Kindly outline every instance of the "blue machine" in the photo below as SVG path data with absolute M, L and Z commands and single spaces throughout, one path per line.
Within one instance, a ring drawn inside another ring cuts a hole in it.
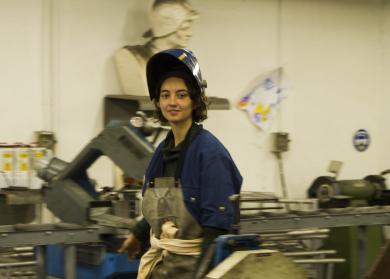
M 259 236 L 255 234 L 250 234 L 234 235 L 231 234 L 219 236 L 216 240 L 216 245 L 214 261 L 213 265 L 216 266 L 231 254 L 236 251 L 247 250 L 253 250 L 260 249 L 260 245 Z
M 93 264 L 88 264 L 77 261 L 76 272 L 77 278 L 88 279 L 136 279 L 139 265 L 139 260 L 128 261 L 127 254 L 122 254 L 107 252 L 98 260 L 92 260 Z M 216 240 L 215 251 L 213 265 L 216 266 L 231 254 L 236 251 L 245 250 L 255 250 L 260 248 L 259 243 L 259 236 L 255 234 L 235 235 L 220 235 Z M 64 278 L 64 247 L 61 245 L 48 245 L 46 249 L 46 271 L 47 275 L 60 278 Z
M 76 273 L 76 278 L 89 279 L 136 279 L 139 265 L 139 260 L 128 261 L 127 254 L 122 254 L 106 252 L 98 264 L 88 264 L 77 262 Z M 46 271 L 47 275 L 60 278 L 64 278 L 64 247 L 61 245 L 48 245 L 46 248 Z

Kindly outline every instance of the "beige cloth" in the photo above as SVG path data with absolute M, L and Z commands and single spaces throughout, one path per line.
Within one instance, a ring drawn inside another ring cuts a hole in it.
M 178 239 L 174 238 L 175 235 L 178 229 L 176 227 L 170 220 L 162 225 L 162 232 L 159 239 L 156 238 L 153 233 L 151 233 L 150 242 L 151 246 L 149 250 L 142 256 L 139 267 L 137 279 L 146 279 L 152 271 L 155 266 L 163 259 L 165 253 L 169 252 L 171 253 L 183 255 L 190 255 L 195 256 L 200 255 L 201 249 L 202 238 L 195 239 L 189 240 Z

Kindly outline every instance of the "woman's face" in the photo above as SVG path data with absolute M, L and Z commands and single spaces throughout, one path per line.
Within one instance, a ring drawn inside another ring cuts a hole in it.
M 192 119 L 193 103 L 190 97 L 188 89 L 185 82 L 182 78 L 174 77 L 168 77 L 162 84 L 160 90 L 160 95 L 158 104 L 164 117 L 169 123 L 174 125 L 187 124 L 192 123 Z

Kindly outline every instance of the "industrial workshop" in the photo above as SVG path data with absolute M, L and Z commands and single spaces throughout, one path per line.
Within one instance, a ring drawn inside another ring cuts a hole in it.
M 390 97 L 390 0 L 27 0 L 0 0 L 0 91 L 0 279 L 352 279 L 390 279 Z

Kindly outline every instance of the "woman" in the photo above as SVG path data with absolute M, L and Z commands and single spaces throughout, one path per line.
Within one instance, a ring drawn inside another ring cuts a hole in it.
M 203 256 L 216 236 L 228 233 L 233 221 L 233 209 L 228 196 L 239 193 L 242 182 L 242 177 L 225 147 L 208 131 L 204 129 L 199 123 L 207 118 L 205 90 L 206 84 L 202 77 L 197 59 L 190 51 L 183 49 L 171 49 L 155 54 L 147 63 L 147 80 L 150 97 L 155 103 L 157 118 L 168 123 L 171 129 L 166 138 L 157 148 L 146 171 L 143 195 L 142 211 L 145 219 L 138 224 L 133 232 L 123 244 L 120 251 L 128 250 L 130 258 L 139 250 L 146 231 L 151 227 L 150 242 L 151 246 L 141 259 L 138 278 L 194 278 L 199 261 L 199 255 Z

